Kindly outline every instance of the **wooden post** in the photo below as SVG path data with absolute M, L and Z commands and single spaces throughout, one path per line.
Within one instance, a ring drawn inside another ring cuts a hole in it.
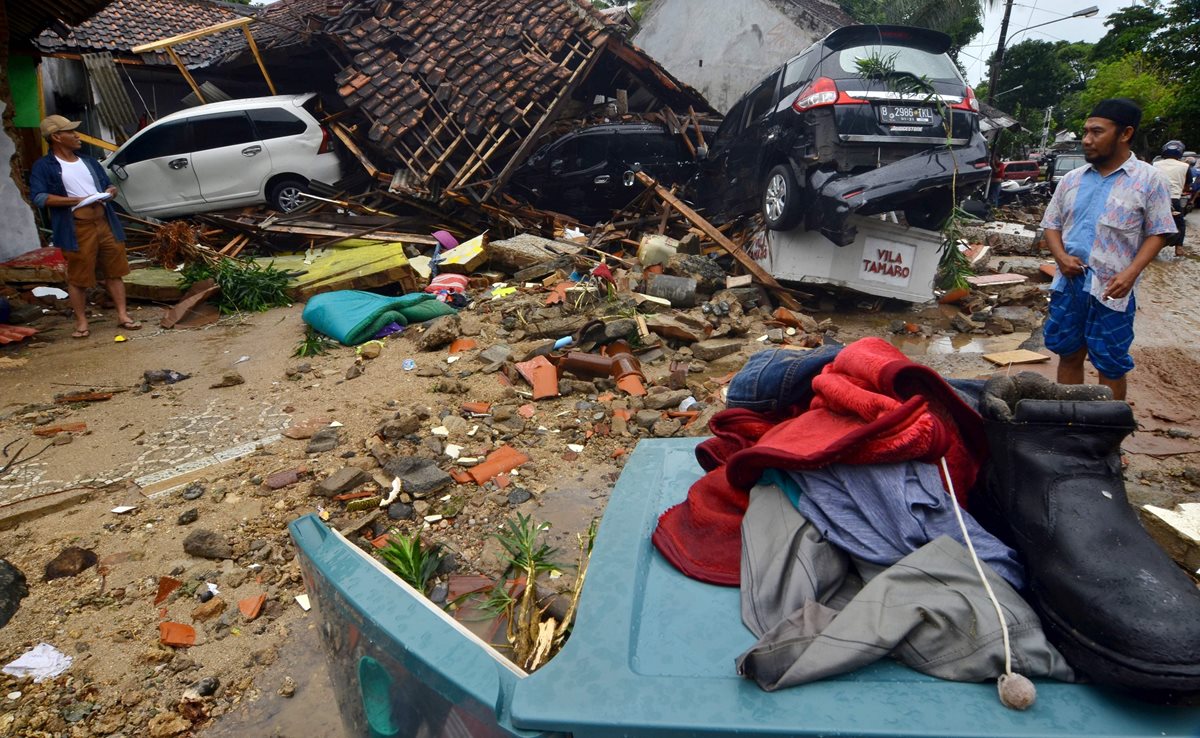
M 628 113 L 628 92 L 624 89 L 616 89 L 615 94 L 616 106 L 618 115 L 624 115 Z
M 243 25 L 242 30 L 245 36 L 248 45 L 254 57 L 272 95 L 278 94 L 272 80 L 269 75 L 261 57 L 259 50 L 247 25 Z
M 784 306 L 794 310 L 800 310 L 801 306 L 791 295 L 784 291 L 781 285 L 744 252 L 741 248 L 669 191 L 644 172 L 636 172 L 637 179 L 649 188 L 653 188 L 660 198 L 670 205 L 729 254 L 762 284 L 774 291 L 777 297 Z
M 207 103 L 200 89 L 191 75 L 177 54 L 171 46 L 165 46 L 164 48 L 174 63 L 181 72 L 187 82 L 197 97 L 201 104 Z

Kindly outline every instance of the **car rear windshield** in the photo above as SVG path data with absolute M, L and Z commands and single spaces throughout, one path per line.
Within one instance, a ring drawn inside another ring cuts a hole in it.
M 835 79 L 853 79 L 862 77 L 859 67 L 859 61 L 874 59 L 890 66 L 897 72 L 906 73 L 930 80 L 957 81 L 960 77 L 951 59 L 945 54 L 937 54 L 906 46 L 886 44 L 873 44 L 850 47 L 834 53 L 823 62 L 823 75 Z

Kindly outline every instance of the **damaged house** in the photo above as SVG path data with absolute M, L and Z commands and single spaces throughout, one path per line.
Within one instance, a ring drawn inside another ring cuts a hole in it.
M 336 133 L 370 173 L 399 192 L 434 200 L 454 194 L 479 203 L 500 191 L 514 170 L 558 120 L 577 118 L 602 119 L 604 112 L 647 113 L 666 108 L 703 114 L 714 112 L 702 96 L 625 39 L 619 16 L 605 16 L 583 0 L 440 0 L 432 2 L 365 0 L 280 0 L 243 19 L 229 5 L 205 0 L 116 0 L 108 10 L 60 35 L 45 32 L 38 40 L 39 49 L 61 62 L 86 63 L 91 80 L 99 79 L 92 66 L 112 68 L 104 74 L 116 83 L 111 95 L 96 81 L 73 96 L 57 92 L 66 85 L 52 79 L 48 92 L 64 115 L 92 116 L 117 143 L 145 121 L 193 104 L 231 98 L 310 92 L 321 94 L 327 112 L 337 114 Z M 142 54 L 134 50 L 175 35 L 189 40 Z M 147 28 L 134 17 L 138 14 L 171 17 Z M 107 97 L 120 98 L 119 112 L 105 113 Z M 228 24 L 231 28 L 201 36 L 196 31 Z
M 712 112 L 702 95 L 678 80 L 622 36 L 619 26 L 609 24 L 589 3 L 572 0 L 436 0 L 429 2 L 353 0 L 324 29 L 328 37 L 351 57 L 349 63 L 337 73 L 338 95 L 365 119 L 361 138 L 399 165 L 392 188 L 429 198 L 453 193 L 480 202 L 494 195 L 557 119 L 585 117 L 597 107 L 619 99 L 621 112 L 649 112 L 664 108 Z

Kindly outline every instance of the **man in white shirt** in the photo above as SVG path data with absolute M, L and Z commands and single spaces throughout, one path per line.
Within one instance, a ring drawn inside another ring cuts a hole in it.
M 1178 139 L 1165 143 L 1161 152 L 1161 158 L 1154 163 L 1155 167 L 1165 175 L 1168 181 L 1174 219 L 1178 232 L 1168 239 L 1168 245 L 1174 245 L 1176 256 L 1182 256 L 1186 222 L 1184 214 L 1185 206 L 1183 195 L 1187 187 L 1190 171 L 1189 165 L 1182 160 L 1184 145 Z
M 90 334 L 87 312 L 86 290 L 97 285 L 97 269 L 102 272 L 105 286 L 115 304 L 119 329 L 138 330 L 142 325 L 128 316 L 123 278 L 130 271 L 126 257 L 123 229 L 111 204 L 116 189 L 95 159 L 77 154 L 83 143 L 76 131 L 80 123 L 53 114 L 42 121 L 40 127 L 43 137 L 49 142 L 50 153 L 35 162 L 31 171 L 30 187 L 34 205 L 49 209 L 52 230 L 52 244 L 62 250 L 66 259 L 68 293 L 75 318 L 74 338 L 87 338 Z

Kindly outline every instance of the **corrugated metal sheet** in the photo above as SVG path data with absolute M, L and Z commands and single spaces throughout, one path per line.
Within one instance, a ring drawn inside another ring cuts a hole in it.
M 111 54 L 107 52 L 81 54 L 82 59 L 98 99 L 98 109 L 103 120 L 110 128 L 121 129 L 136 124 L 136 115 L 127 91 L 118 74 Z

